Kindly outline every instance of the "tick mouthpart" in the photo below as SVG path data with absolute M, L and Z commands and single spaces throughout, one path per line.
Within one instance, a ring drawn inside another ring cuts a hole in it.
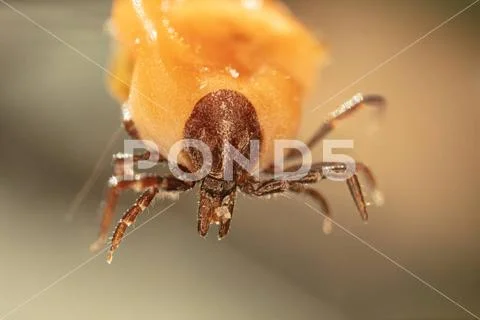
M 210 225 L 214 224 L 219 225 L 218 236 L 219 240 L 224 238 L 229 232 L 236 196 L 236 182 L 220 180 L 210 177 L 206 177 L 202 183 L 200 191 L 200 200 L 198 216 L 198 232 L 202 237 L 206 237 L 209 231 Z

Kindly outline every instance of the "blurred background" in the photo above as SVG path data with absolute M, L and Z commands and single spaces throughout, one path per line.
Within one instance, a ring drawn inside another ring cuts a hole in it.
M 76 195 L 90 175 L 101 154 L 121 151 L 123 134 L 110 149 L 106 146 L 121 122 L 119 108 L 104 88 L 104 74 L 100 69 L 8 7 L 0 0 L 0 11 L 0 319 L 382 319 L 470 319 L 474 317 L 338 227 L 327 237 L 322 232 L 322 217 L 303 203 L 303 199 L 291 200 L 281 197 L 271 201 L 239 197 L 230 236 L 220 243 L 212 235 L 205 241 L 196 234 L 197 192 L 186 194 L 170 209 L 131 235 L 122 245 L 111 266 L 105 263 L 104 254 L 94 257 L 87 248 L 97 235 L 100 207 L 111 168 L 109 155 L 101 164 L 102 171 L 69 222 L 65 217 Z M 480 4 L 476 5 L 370 75 L 346 89 L 340 91 L 471 3 L 471 1 L 413 0 L 324 0 L 293 0 L 286 3 L 330 48 L 330 64 L 321 72 L 320 83 L 306 106 L 300 137 L 306 140 L 331 110 L 357 92 L 380 93 L 389 98 L 389 110 L 381 122 L 367 109 L 342 124 L 330 137 L 355 140 L 355 149 L 350 154 L 373 167 L 387 201 L 382 208 L 371 207 L 369 225 L 361 223 L 345 184 L 325 181 L 317 186 L 328 199 L 338 223 L 475 314 L 480 316 L 480 238 L 478 125 L 480 118 Z M 110 1 L 12 1 L 8 3 L 98 63 L 104 66 L 108 58 L 109 38 L 101 31 L 110 11 Z M 172 203 L 163 199 L 139 219 L 138 226 Z M 127 192 L 117 210 L 119 214 L 131 204 L 136 195 Z M 314 153 L 316 160 L 322 157 L 321 145 Z M 327 100 L 326 104 L 312 114 L 311 109 Z

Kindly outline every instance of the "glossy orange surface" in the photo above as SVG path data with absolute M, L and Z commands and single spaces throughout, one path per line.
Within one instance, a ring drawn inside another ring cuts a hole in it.
M 173 144 L 183 138 L 184 125 L 197 101 L 210 92 L 222 89 L 235 90 L 245 95 L 254 105 L 261 125 L 263 137 L 262 166 L 267 165 L 273 158 L 273 140 L 296 137 L 302 103 L 308 90 L 313 84 L 318 67 L 323 60 L 324 50 L 317 40 L 306 30 L 282 4 L 276 1 L 241 0 L 115 0 L 110 27 L 117 46 L 113 56 L 111 67 L 115 77 L 110 77 L 110 88 L 114 95 L 129 106 L 134 121 L 143 139 L 153 140 L 165 154 Z

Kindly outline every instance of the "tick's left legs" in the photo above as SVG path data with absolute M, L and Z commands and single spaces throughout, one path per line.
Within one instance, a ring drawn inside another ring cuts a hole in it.
M 133 176 L 133 164 L 141 160 L 146 160 L 150 158 L 150 152 L 146 151 L 144 154 L 136 155 L 118 154 L 113 156 L 114 168 L 114 174 L 110 179 L 108 183 L 109 184 L 101 222 L 99 235 L 97 240 L 90 246 L 90 250 L 97 251 L 105 244 L 108 232 L 121 191 L 138 186 L 139 182 L 134 179 L 130 181 L 123 179 L 126 172 L 131 176 Z M 126 166 L 126 162 L 127 158 L 130 161 L 132 166 Z
M 110 264 L 112 261 L 114 252 L 119 246 L 127 228 L 128 227 L 133 224 L 138 215 L 144 211 L 150 204 L 159 191 L 158 187 L 153 187 L 144 192 L 136 201 L 134 205 L 123 215 L 116 228 L 113 235 L 111 245 L 107 257 L 107 262 Z
M 107 258 L 107 262 L 111 263 L 114 251 L 119 247 L 123 237 L 127 228 L 133 224 L 138 215 L 146 209 L 157 194 L 161 191 L 185 191 L 191 189 L 195 184 L 192 182 L 185 182 L 177 179 L 172 176 L 166 177 L 162 177 L 151 175 L 147 175 L 135 181 L 126 181 L 126 184 L 135 189 L 147 189 L 137 200 L 133 206 L 123 215 L 116 228 L 113 235 L 111 244 Z
M 194 183 L 185 182 L 177 179 L 172 176 L 164 177 L 152 175 L 137 175 L 134 180 L 121 180 L 121 178 L 113 177 L 111 179 L 103 216 L 101 224 L 98 239 L 89 247 L 93 251 L 97 251 L 106 243 L 108 231 L 109 230 L 119 196 L 122 191 L 130 189 L 139 191 L 148 189 L 157 188 L 163 191 L 174 192 L 179 192 L 186 191 L 194 187 Z

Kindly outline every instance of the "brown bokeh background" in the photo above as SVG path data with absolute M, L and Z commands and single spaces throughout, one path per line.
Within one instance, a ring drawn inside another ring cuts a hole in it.
M 338 223 L 479 316 L 480 312 L 480 240 L 478 123 L 480 119 L 480 3 L 461 15 L 361 81 L 343 91 L 316 112 L 310 111 L 466 6 L 471 1 L 424 0 L 288 1 L 290 8 L 330 46 L 331 60 L 305 110 L 300 137 L 307 139 L 331 109 L 357 92 L 381 93 L 389 99 L 389 111 L 380 121 L 368 110 L 343 123 L 331 137 L 356 141 L 352 155 L 374 168 L 387 201 L 382 208 L 371 208 L 371 222 L 365 226 L 360 220 L 344 184 L 324 181 L 317 186 L 329 199 Z M 338 227 L 331 236 L 322 235 L 322 218 L 303 203 L 305 199 L 289 200 L 281 197 L 270 201 L 239 197 L 230 237 L 219 244 L 213 236 L 204 241 L 196 235 L 196 192 L 184 195 L 174 207 L 127 238 L 110 267 L 100 255 L 10 315 L 7 319 L 412 319 L 473 319 L 473 317 Z M 108 158 L 103 164 L 104 170 L 71 222 L 65 221 L 65 213 L 119 125 L 119 108 L 104 89 L 104 74 L 100 69 L 4 5 L 0 7 L 0 317 L 91 257 L 87 246 L 96 237 L 99 207 L 110 170 Z M 95 61 L 105 66 L 110 39 L 101 30 L 109 11 L 110 1 L 16 1 L 9 3 Z M 162 199 L 140 219 L 139 225 L 171 202 Z M 135 197 L 127 193 L 118 211 L 123 211 Z M 110 152 L 122 150 L 121 138 Z M 315 152 L 316 159 L 322 159 L 321 145 Z

